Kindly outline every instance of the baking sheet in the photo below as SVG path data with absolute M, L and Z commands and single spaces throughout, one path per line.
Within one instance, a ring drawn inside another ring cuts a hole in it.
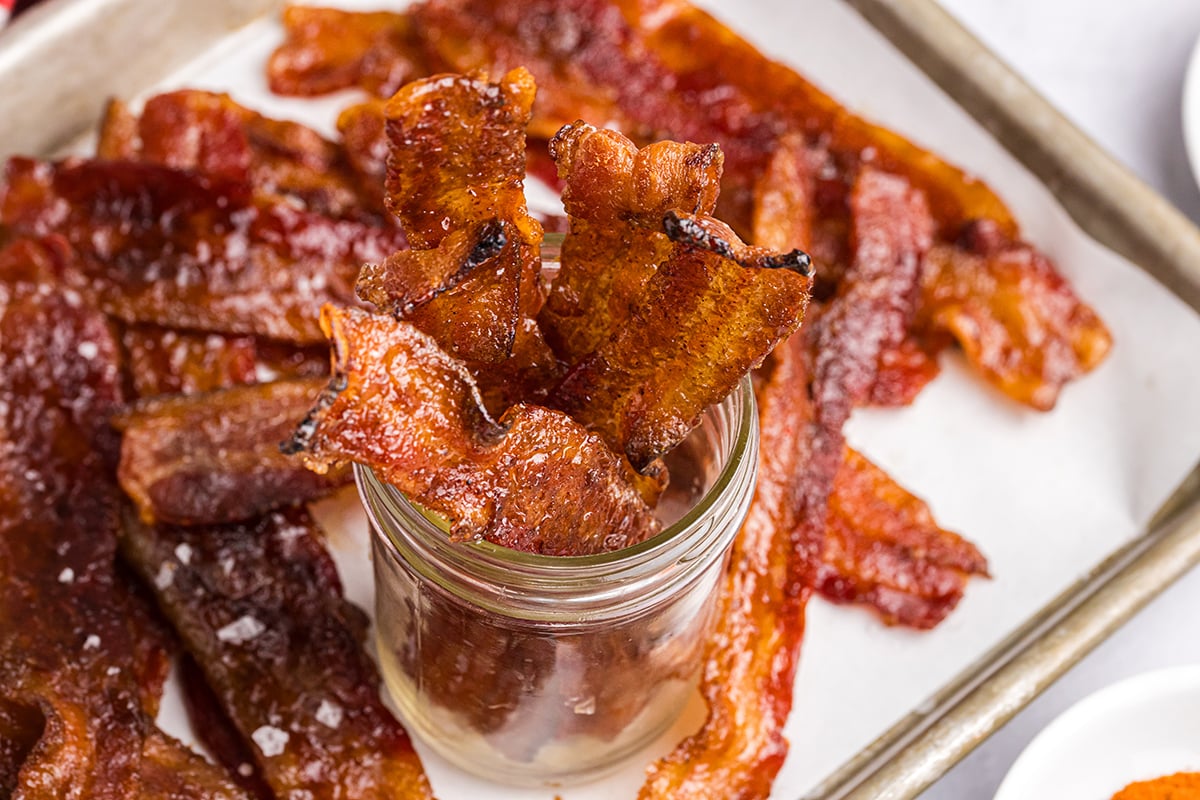
M 1073 225 L 1046 190 L 976 124 L 860 18 L 836 0 L 702 3 L 773 57 L 791 63 L 853 107 L 981 174 L 1012 206 L 1028 237 L 1055 258 L 1083 297 L 1096 306 L 1117 336 L 1113 355 L 1097 372 L 1067 389 L 1058 409 L 1045 415 L 1017 407 L 970 376 L 959 358 L 947 358 L 944 373 L 908 410 L 858 412 L 847 431 L 852 442 L 906 486 L 927 499 L 941 523 L 965 533 L 988 554 L 996 580 L 972 583 L 961 607 L 939 630 L 924 634 L 882 629 L 868 613 L 813 602 L 797 686 L 797 703 L 787 730 L 793 750 L 777 781 L 774 797 L 794 800 L 912 711 L 1113 551 L 1133 538 L 1200 455 L 1200 428 L 1190 420 L 1200 393 L 1193 355 L 1200 344 L 1200 320 L 1183 304 L 1130 264 L 1092 242 Z M 277 22 L 270 20 L 244 29 L 160 87 L 197 86 L 224 90 L 266 113 L 296 118 L 331 133 L 333 117 L 354 95 L 303 101 L 272 97 L 261 75 L 266 56 L 281 36 Z M 700 722 L 702 709 L 697 701 L 673 731 L 614 777 L 586 787 L 543 791 L 502 789 L 463 775 L 422 750 L 435 789 L 441 798 L 632 798 L 647 762 Z M 366 554 L 366 527 L 351 495 L 321 507 L 350 597 L 370 609 L 371 586 Z M 169 730 L 190 739 L 177 703 L 166 702 L 160 722 Z M 337 2 L 340 6 L 370 8 L 380 3 Z

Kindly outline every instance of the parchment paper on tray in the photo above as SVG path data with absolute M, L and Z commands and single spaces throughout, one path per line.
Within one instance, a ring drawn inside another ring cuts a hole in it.
M 926 700 L 1118 547 L 1135 537 L 1200 455 L 1200 426 L 1193 421 L 1200 383 L 1194 355 L 1200 345 L 1200 318 L 1143 272 L 1082 234 L 1039 182 L 864 21 L 839 0 L 700 1 L 705 7 L 768 54 L 797 68 L 852 108 L 983 177 L 1011 205 L 1028 239 L 1044 250 L 1111 328 L 1116 344 L 1105 365 L 1066 388 L 1055 410 L 1045 415 L 1017 406 L 968 373 L 958 356 L 945 357 L 943 374 L 908 409 L 857 411 L 848 428 L 850 443 L 928 502 L 940 523 L 974 540 L 989 558 L 993 581 L 973 581 L 959 609 L 930 634 L 884 628 L 865 611 L 812 603 L 788 732 L 792 751 L 775 785 L 774 798 L 798 798 Z M 274 17 L 235 34 L 236 42 L 173 76 L 155 90 L 185 86 L 229 91 L 237 100 L 266 113 L 298 119 L 332 134 L 335 113 L 356 98 L 351 92 L 313 102 L 273 97 L 261 77 L 266 58 L 282 37 Z M 426 751 L 421 754 L 439 798 L 553 798 L 596 800 L 635 796 L 646 765 L 698 725 L 703 715 L 698 700 L 674 728 L 615 775 L 593 784 L 558 790 L 509 789 L 460 773 Z M 369 609 L 373 606 L 366 524 L 351 496 L 319 506 L 350 599 Z M 189 739 L 183 715 L 168 701 L 161 724 Z M 326 4 L 366 10 L 383 4 L 356 0 Z

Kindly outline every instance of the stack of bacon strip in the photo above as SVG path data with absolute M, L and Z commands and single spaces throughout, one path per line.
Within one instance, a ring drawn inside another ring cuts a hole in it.
M 1112 342 L 1103 324 L 1020 232 L 1010 213 L 986 185 L 890 132 L 856 117 L 784 65 L 772 62 L 707 14 L 679 0 L 526 0 L 501 4 L 470 0 L 430 0 L 389 17 L 293 7 L 284 19 L 288 37 L 269 65 L 270 85 L 281 93 L 309 95 L 354 85 L 379 94 L 388 59 L 408 78 L 421 72 L 528 69 L 540 83 L 529 136 L 550 141 L 572 228 L 563 250 L 613 247 L 613 234 L 573 200 L 591 182 L 601 187 L 591 213 L 606 213 L 605 193 L 624 198 L 611 173 L 637 174 L 638 164 L 615 154 L 588 165 L 588 148 L 575 146 L 577 119 L 601 120 L 642 144 L 668 139 L 694 142 L 696 167 L 704 144 L 719 143 L 725 156 L 718 213 L 749 241 L 774 250 L 800 246 L 815 255 L 818 285 L 808 324 L 760 377 L 764 443 L 763 482 L 737 548 L 724 598 L 731 615 L 711 649 L 704 687 L 712 712 L 704 729 L 653 770 L 642 797 L 765 797 L 786 749 L 780 734 L 790 704 L 791 678 L 803 626 L 779 626 L 781 608 L 800 616 L 807 592 L 872 607 L 886 623 L 931 628 L 956 606 L 970 575 L 987 575 L 986 561 L 970 543 L 936 525 L 926 506 L 845 445 L 841 428 L 856 405 L 906 405 L 937 373 L 937 354 L 954 340 L 984 379 L 1017 401 L 1043 411 L 1052 408 L 1064 384 L 1099 364 Z M 612 329 L 605 316 L 641 290 L 652 273 L 636 264 L 662 259 L 654 243 L 620 234 L 619 257 L 558 281 L 538 319 L 560 358 L 573 365 Z M 560 389 L 551 400 L 586 419 L 635 460 L 659 452 L 617 417 L 592 417 Z M 378 152 L 378 106 L 367 103 L 343 114 L 344 129 L 357 133 L 354 149 Z M 372 41 L 357 64 L 334 39 L 348 31 Z M 781 594 L 758 608 L 746 604 L 758 580 L 771 580 Z M 716 188 L 700 169 L 695 189 L 712 202 Z M 595 389 L 569 371 L 565 386 L 578 381 L 588 397 Z M 780 397 L 783 376 L 802 388 Z M 573 183 L 570 165 L 578 155 L 582 176 Z M 592 149 L 617 133 L 592 136 Z M 735 618 L 751 608 L 756 622 Z M 604 400 L 620 407 L 619 392 Z M 613 209 L 636 217 L 636 207 Z
M 403 235 L 382 209 L 382 187 L 358 180 L 342 147 L 297 124 L 268 120 L 217 94 L 183 91 L 150 99 L 140 119 L 113 103 L 100 134 L 103 160 L 10 161 L 0 191 L 0 240 L 13 240 L 0 257 L 0 360 L 5 378 L 0 413 L 4 520 L 0 523 L 0 630 L 0 795 L 11 796 L 390 798 L 431 797 L 427 780 L 405 731 L 381 702 L 377 672 L 364 647 L 366 616 L 346 602 L 317 526 L 301 505 L 348 482 L 345 469 L 318 477 L 278 449 L 324 385 L 329 363 L 316 317 L 323 301 L 357 302 L 352 289 L 363 260 L 379 260 L 404 244 Z M 127 566 L 142 580 L 188 654 L 185 677 L 194 729 L 224 768 L 209 765 L 152 726 L 173 636 L 132 585 Z

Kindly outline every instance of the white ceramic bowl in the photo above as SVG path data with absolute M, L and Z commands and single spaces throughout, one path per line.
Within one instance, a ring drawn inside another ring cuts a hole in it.
M 1200 664 L 1145 673 L 1103 689 L 1079 702 L 1043 730 L 1018 758 L 994 797 L 998 800 L 1106 800 L 1130 783 L 1179 772 L 1200 771 Z
M 1200 186 L 1200 40 L 1198 40 L 1190 61 L 1185 78 L 1182 105 L 1182 118 L 1184 138 L 1194 178 Z

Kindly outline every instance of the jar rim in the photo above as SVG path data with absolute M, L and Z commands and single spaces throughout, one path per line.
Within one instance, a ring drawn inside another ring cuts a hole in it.
M 360 497 L 372 522 L 373 534 L 389 552 L 451 592 L 482 597 L 501 587 L 508 600 L 549 608 L 555 602 L 569 605 L 615 603 L 622 594 L 641 587 L 664 587 L 682 580 L 711 557 L 720 557 L 740 526 L 752 496 L 757 466 L 757 414 L 751 381 L 747 375 L 730 395 L 704 414 L 723 412 L 732 428 L 727 454 L 716 477 L 700 499 L 677 520 L 646 541 L 606 553 L 577 556 L 559 556 L 523 552 L 485 541 L 451 541 L 443 521 L 441 525 L 394 487 L 379 478 L 370 468 L 355 464 L 354 471 Z M 421 558 L 407 558 L 405 552 L 419 551 Z M 397 524 L 381 524 L 388 517 Z M 670 569 L 673 564 L 683 565 L 683 569 Z

